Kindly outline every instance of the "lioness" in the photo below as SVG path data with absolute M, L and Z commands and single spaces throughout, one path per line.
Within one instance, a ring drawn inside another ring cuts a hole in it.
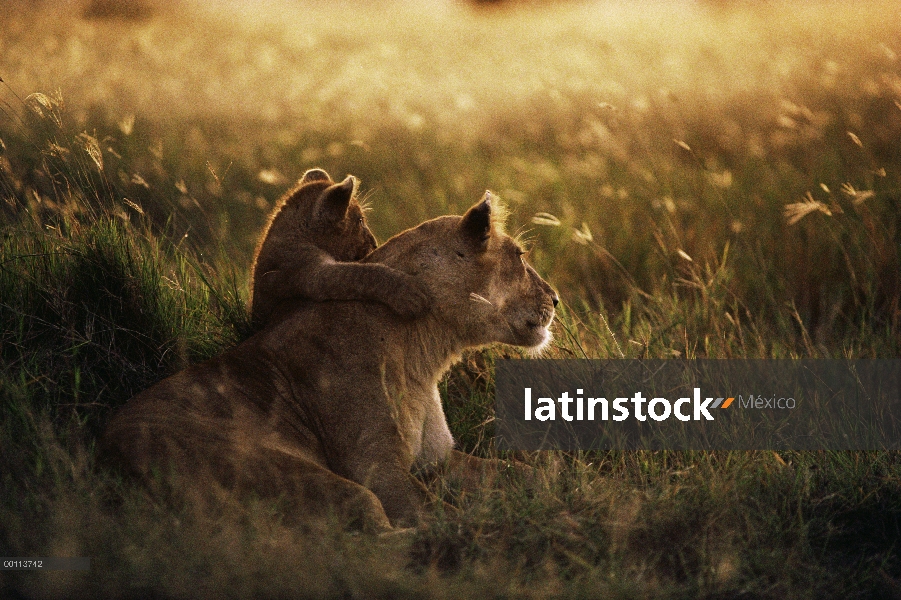
M 499 342 L 538 349 L 548 342 L 557 295 L 523 259 L 523 251 L 495 222 L 489 193 L 462 216 L 441 216 L 397 235 L 364 259 L 367 264 L 380 263 L 421 279 L 433 299 L 432 311 L 414 320 L 403 319 L 380 303 L 360 301 L 299 302 L 277 322 L 220 356 L 184 370 L 132 398 L 111 420 L 103 438 L 104 454 L 147 481 L 177 482 L 192 491 L 252 494 L 287 501 L 286 517 L 333 512 L 355 526 L 373 530 L 414 523 L 428 493 L 412 475 L 410 470 L 444 462 L 464 464 L 472 460 L 455 451 L 438 392 L 438 381 L 464 349 Z
M 362 264 L 356 263 L 376 248 L 376 241 L 365 221 L 364 213 L 355 195 L 355 179 L 351 176 L 336 184 L 323 169 L 309 169 L 296 186 L 287 192 L 279 202 L 272 215 L 255 253 L 252 275 L 251 321 L 258 329 L 268 322 L 281 302 L 292 299 L 329 300 L 373 300 L 385 304 L 401 316 L 416 317 L 428 308 L 428 297 L 415 278 L 382 264 Z

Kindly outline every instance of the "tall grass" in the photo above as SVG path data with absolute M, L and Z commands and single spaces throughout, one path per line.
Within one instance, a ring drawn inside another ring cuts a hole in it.
M 350 171 L 374 192 L 371 222 L 380 238 L 438 214 L 463 211 L 488 186 L 508 201 L 510 231 L 529 241 L 531 261 L 563 297 L 550 357 L 754 358 L 899 356 L 901 264 L 900 36 L 880 2 L 852 15 L 772 4 L 772 11 L 658 7 L 645 11 L 576 3 L 506 11 L 412 8 L 405 17 L 373 6 L 358 7 L 355 21 L 316 7 L 283 20 L 264 10 L 241 21 L 197 11 L 148 16 L 139 22 L 68 20 L 57 11 L 13 8 L 0 39 L 4 59 L 0 159 L 0 556 L 82 555 L 94 558 L 91 573 L 0 572 L 0 595 L 19 597 L 405 596 L 766 597 L 894 597 L 901 588 L 901 465 L 895 453 L 650 452 L 521 455 L 539 471 L 536 485 L 509 479 L 469 496 L 439 478 L 427 483 L 460 512 L 430 516 L 414 533 L 376 539 L 344 533 L 337 525 L 304 532 L 283 527 L 277 507 L 261 504 L 230 507 L 218 515 L 197 514 L 188 507 L 164 507 L 95 465 L 94 443 L 111 410 L 153 382 L 240 341 L 248 333 L 245 300 L 250 254 L 268 210 L 294 177 L 316 164 L 338 177 Z M 493 363 L 515 349 L 498 348 L 467 354 L 441 385 L 450 425 L 463 450 L 492 456 Z

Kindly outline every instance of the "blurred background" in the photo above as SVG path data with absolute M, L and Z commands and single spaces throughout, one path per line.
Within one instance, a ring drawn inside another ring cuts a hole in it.
M 621 308 L 648 296 L 697 292 L 696 278 L 716 281 L 724 298 L 740 299 L 736 311 L 757 315 L 788 312 L 824 342 L 864 314 L 894 325 L 898 319 L 898 179 L 901 160 L 901 10 L 896 2 L 576 2 L 541 0 L 364 2 L 73 0 L 66 2 L 7 2 L 0 34 L 0 76 L 5 80 L 2 130 L 14 195 L 45 210 L 60 210 L 51 182 L 34 167 L 42 161 L 34 143 L 17 142 L 16 116 L 28 104 L 59 111 L 63 139 L 89 134 L 106 162 L 104 174 L 125 219 L 136 216 L 120 200 L 126 196 L 176 239 L 184 235 L 203 252 L 223 247 L 236 269 L 246 269 L 266 216 L 282 192 L 308 167 L 323 166 L 335 177 L 356 174 L 372 197 L 371 225 L 381 240 L 426 218 L 466 209 L 488 187 L 511 207 L 510 229 L 532 243 L 531 259 L 573 306 Z

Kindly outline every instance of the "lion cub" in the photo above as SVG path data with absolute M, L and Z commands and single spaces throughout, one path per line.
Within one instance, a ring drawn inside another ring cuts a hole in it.
M 376 247 L 376 241 L 366 224 L 362 209 L 354 194 L 356 180 L 351 175 L 340 183 L 333 182 L 328 174 L 320 169 L 311 169 L 306 172 L 295 187 L 282 198 L 274 212 L 256 251 L 252 273 L 252 323 L 258 329 L 272 321 L 280 304 L 285 300 L 302 298 L 316 301 L 333 300 L 372 300 L 386 305 L 399 316 L 410 318 L 423 314 L 428 309 L 429 297 L 414 277 L 382 264 L 356 264 Z

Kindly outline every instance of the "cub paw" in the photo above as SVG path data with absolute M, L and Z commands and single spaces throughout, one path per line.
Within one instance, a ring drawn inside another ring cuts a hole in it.
M 386 304 L 398 315 L 407 318 L 420 317 L 428 311 L 432 303 L 432 299 L 426 288 L 414 277 L 405 274 L 403 278 L 399 278 L 389 296 L 384 299 Z

